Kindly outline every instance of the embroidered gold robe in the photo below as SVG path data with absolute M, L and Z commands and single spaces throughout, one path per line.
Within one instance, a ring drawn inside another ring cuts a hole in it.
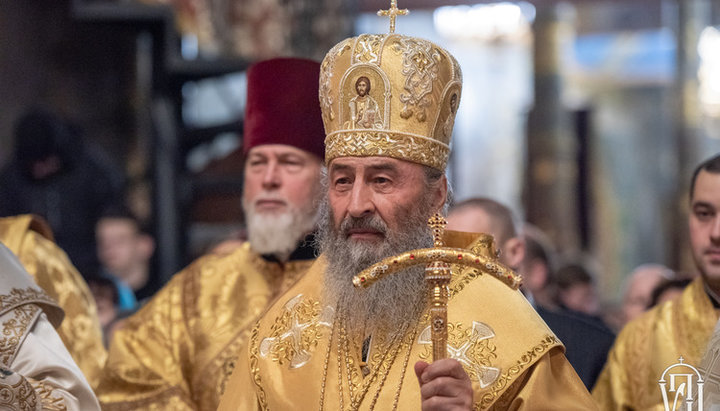
M 292 284 L 312 265 L 312 260 L 296 260 L 283 264 L 267 261 L 250 250 L 249 243 L 244 243 L 238 250 L 224 256 L 212 255 L 203 257 L 179 273 L 115 333 L 101 383 L 97 391 L 104 410 L 215 410 L 226 381 L 232 371 L 241 345 L 248 333 L 248 327 L 266 307 L 269 301 Z
M 56 302 L 35 284 L 17 258 L 8 248 L 0 243 L 0 410 L 77 410 L 90 411 L 99 410 L 99 404 L 90 386 L 75 363 L 53 327 L 63 322 L 63 312 Z
M 273 304 L 253 328 L 249 341 L 228 384 L 218 410 L 243 410 L 338 409 L 419 410 L 421 401 L 420 390 L 413 368 L 418 360 L 432 361 L 428 319 L 407 328 L 400 339 L 393 341 L 371 341 L 368 356 L 369 372 L 364 378 L 360 357 L 362 342 L 349 340 L 344 329 L 342 315 L 323 303 L 321 290 L 326 263 L 322 255 L 307 274 L 293 287 Z M 498 280 L 472 270 L 455 267 L 448 310 L 449 335 L 448 354 L 462 363 L 473 384 L 475 409 L 539 409 L 592 410 L 596 407 L 585 387 L 564 356 L 562 345 L 519 291 L 514 291 Z M 446 234 L 446 244 L 451 247 L 465 247 L 470 241 L 459 241 L 459 233 Z M 487 240 L 472 243 L 473 251 L 488 256 Z M 382 286 L 382 281 L 372 286 Z
M 92 386 L 96 386 L 107 354 L 102 341 L 102 333 L 93 297 L 85 281 L 72 264 L 66 254 L 53 242 L 50 228 L 39 218 L 30 214 L 12 217 L 0 218 L 0 242 L 4 243 L 19 259 L 24 267 L 43 290 L 58 303 L 65 313 L 65 318 L 57 331 L 68 350 Z
M 619 410 L 623 409 L 646 410 L 654 409 L 663 410 L 663 398 L 658 382 L 666 368 L 678 362 L 681 355 L 685 363 L 698 367 L 718 319 L 719 311 L 715 309 L 704 289 L 704 284 L 701 278 L 696 278 L 677 299 L 665 303 L 652 309 L 625 326 L 618 336 L 614 345 L 609 354 L 607 362 L 592 392 L 593 396 L 604 410 Z

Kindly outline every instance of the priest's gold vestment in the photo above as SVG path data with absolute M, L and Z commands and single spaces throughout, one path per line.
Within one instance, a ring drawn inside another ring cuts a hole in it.
M 603 410 L 664 410 L 663 399 L 658 382 L 666 368 L 678 362 L 681 355 L 685 363 L 698 367 L 720 313 L 713 305 L 705 290 L 702 278 L 696 278 L 677 299 L 665 303 L 652 309 L 625 326 L 618 336 L 609 354 L 607 362 L 593 390 L 592 394 Z
M 39 218 L 31 215 L 0 218 L 0 240 L 17 256 L 24 267 L 43 290 L 58 303 L 65 313 L 65 317 L 57 331 L 64 344 L 92 387 L 96 387 L 107 354 L 102 341 L 102 333 L 93 297 L 87 285 L 78 271 L 74 267 L 65 253 L 52 241 L 52 233 L 48 225 Z
M 104 410 L 215 410 L 226 381 L 232 371 L 241 345 L 248 333 L 248 328 L 272 299 L 295 282 L 312 264 L 312 260 L 296 260 L 283 264 L 267 261 L 250 249 L 249 243 L 245 243 L 227 256 L 209 255 L 201 258 L 179 273 L 116 332 L 110 347 L 109 357 L 97 393 Z
M 218 410 L 250 410 L 254 409 L 287 410 L 339 409 L 419 410 L 421 400 L 419 386 L 413 368 L 418 360 L 432 361 L 429 325 L 426 317 L 404 329 L 397 339 L 390 341 L 370 341 L 366 368 L 361 361 L 361 341 L 354 340 L 345 330 L 343 316 L 353 313 L 340 313 L 323 303 L 322 286 L 326 262 L 322 255 L 306 275 L 271 306 L 254 327 L 225 392 Z M 462 363 L 472 382 L 475 409 L 536 409 L 591 410 L 597 407 L 563 353 L 563 346 L 519 291 L 514 291 L 497 279 L 472 269 L 454 267 L 454 278 L 450 285 L 451 298 L 448 305 L 448 354 Z M 450 247 L 469 247 L 477 253 L 490 256 L 485 239 L 471 243 L 457 233 L 446 232 L 446 244 Z M 381 279 L 374 287 L 383 286 Z

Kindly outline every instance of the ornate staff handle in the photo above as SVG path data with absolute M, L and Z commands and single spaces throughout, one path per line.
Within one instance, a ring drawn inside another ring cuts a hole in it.
M 449 296 L 449 290 L 448 285 L 452 276 L 450 264 L 457 264 L 478 269 L 482 273 L 493 275 L 515 290 L 521 286 L 521 278 L 511 270 L 503 265 L 493 260 L 463 249 L 445 247 L 442 239 L 446 223 L 444 218 L 436 213 L 428 222 L 433 231 L 434 247 L 430 248 L 413 250 L 396 256 L 387 258 L 364 270 L 353 278 L 353 284 L 357 287 L 366 288 L 387 275 L 395 273 L 419 264 L 426 264 L 425 275 L 425 280 L 428 284 L 430 307 L 431 336 L 433 345 L 433 361 L 439 360 L 447 357 L 447 304 Z

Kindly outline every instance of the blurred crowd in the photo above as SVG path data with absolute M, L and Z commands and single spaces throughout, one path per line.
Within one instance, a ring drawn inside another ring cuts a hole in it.
M 33 214 L 46 220 L 52 230 L 56 242 L 68 255 L 88 283 L 96 302 L 106 341 L 119 326 L 163 285 L 153 271 L 154 240 L 148 222 L 140 221 L 128 207 L 124 197 L 124 177 L 116 165 L 104 163 L 89 148 L 80 126 L 43 108 L 31 108 L 16 121 L 14 155 L 0 174 L 0 216 Z M 536 304 L 549 310 L 566 312 L 595 324 L 610 333 L 617 333 L 626 323 L 657 304 L 676 297 L 692 279 L 690 275 L 676 272 L 662 264 L 650 262 L 639 266 L 626 275 L 621 298 L 599 295 L 596 278 L 603 273 L 601 265 L 584 255 L 564 255 L 558 252 L 547 235 L 531 224 L 518 222 L 508 207 L 488 198 L 465 200 L 454 206 L 451 215 L 462 217 L 454 228 L 493 234 L 502 256 L 512 255 L 522 248 L 522 260 L 509 265 L 523 275 L 527 297 Z M 489 224 L 497 218 L 505 212 L 512 221 L 514 235 L 508 239 L 508 233 L 494 233 Z M 230 238 L 218 238 L 215 253 L 225 253 L 241 245 L 242 241 Z M 606 301 L 620 300 L 622 304 L 607 304 Z
M 8 163 L 0 172 L 0 218 L 30 214 L 40 218 L 48 224 L 55 242 L 67 255 L 86 281 L 96 301 L 99 318 L 108 342 L 112 331 L 160 288 L 159 280 L 153 273 L 154 240 L 146 225 L 138 219 L 126 205 L 124 187 L 126 178 L 117 166 L 106 161 L 105 157 L 97 154 L 99 149 L 86 139 L 80 126 L 44 108 L 32 107 L 16 120 L 14 132 L 14 154 Z
M 413 401 L 472 402 L 478 385 L 507 390 L 497 399 L 499 410 L 506 399 L 537 404 L 598 404 L 604 409 L 647 409 L 664 399 L 651 389 L 671 360 L 715 367 L 720 345 L 720 328 L 717 324 L 720 228 L 716 210 L 720 195 L 720 154 L 699 164 L 691 180 L 690 246 L 700 277 L 677 272 L 659 262 L 646 262 L 623 276 L 622 296 L 602 296 L 597 281 L 608 272 L 591 256 L 558 251 L 549 235 L 494 198 L 478 197 L 450 203 L 443 161 L 428 156 L 406 158 L 408 151 L 351 140 L 347 153 L 321 138 L 328 129 L 317 103 L 320 63 L 302 59 L 280 58 L 256 63 L 247 72 L 248 91 L 242 146 L 244 231 L 241 237 L 217 238 L 209 251 L 162 284 L 155 267 L 156 244 L 149 224 L 129 208 L 123 172 L 102 158 L 78 125 L 46 109 L 32 108 L 16 121 L 13 157 L 0 172 L 0 256 L 5 263 L 0 291 L 0 314 L 10 319 L 3 324 L 30 323 L 13 345 L 27 350 L 0 358 L 0 389 L 8 376 L 44 376 L 43 361 L 25 361 L 36 355 L 69 362 L 67 391 L 95 409 L 216 409 L 224 395 L 231 409 L 252 408 L 267 398 L 263 389 L 255 396 L 245 373 L 290 362 L 269 384 L 299 391 L 298 400 L 312 398 L 303 383 L 324 380 L 332 357 L 342 382 L 342 355 L 351 386 L 357 367 L 371 385 L 383 366 L 373 362 L 371 350 L 398 353 L 407 346 L 405 364 L 395 382 L 401 386 L 413 347 L 440 342 L 448 346 L 430 363 L 420 360 L 411 365 L 418 380 Z M 468 249 L 485 267 L 453 274 L 449 284 L 431 289 L 434 298 L 446 290 L 443 316 L 437 316 L 440 303 L 426 310 L 427 281 L 447 266 L 404 268 L 403 276 L 391 276 L 369 291 L 355 289 L 350 277 L 388 256 L 409 255 L 432 243 L 426 223 L 431 215 L 436 245 Z M 378 102 L 370 98 L 370 78 L 360 75 L 352 102 L 363 115 L 353 112 L 351 123 L 368 120 L 367 130 L 374 131 Z M 332 346 L 336 334 L 338 352 L 327 348 L 324 365 L 317 361 L 297 374 L 318 345 Z M 434 338 L 454 327 L 465 343 Z M 487 349 L 494 361 L 468 358 L 467 352 Z M 442 234 L 443 218 L 433 213 L 447 205 L 447 231 Z M 458 96 L 446 96 L 453 117 Z M 433 393 L 434 383 L 454 394 Z M 20 302 L 18 306 L 3 304 L 2 298 Z M 350 344 L 358 357 L 349 358 Z M 506 268 L 520 275 L 521 283 Z M 257 347 L 259 335 L 267 335 Z

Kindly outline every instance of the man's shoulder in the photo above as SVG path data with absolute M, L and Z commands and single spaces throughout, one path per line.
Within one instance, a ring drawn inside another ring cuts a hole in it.
M 640 337 L 645 340 L 648 333 L 661 334 L 668 338 L 672 338 L 673 331 L 676 325 L 685 321 L 691 321 L 693 318 L 684 318 L 701 309 L 702 304 L 708 305 L 707 301 L 700 301 L 697 297 L 698 292 L 702 287 L 702 282 L 697 280 L 686 287 L 682 294 L 676 298 L 662 303 L 653 307 L 625 325 L 618 335 L 618 341 L 624 341 Z
M 492 275 L 476 269 L 466 268 L 459 271 L 450 284 L 450 305 L 461 307 L 463 311 L 474 312 L 481 312 L 498 311 L 500 318 L 523 318 L 530 321 L 543 323 L 531 305 L 520 291 L 511 287 Z
M 45 220 L 38 216 L 29 214 L 0 218 L 0 240 L 11 252 L 15 254 L 31 278 L 40 288 L 59 303 L 70 314 L 79 311 L 84 311 L 92 301 L 92 296 L 82 276 L 72 264 L 64 251 L 55 244 L 52 232 Z
M 592 387 L 607 360 L 607 356 L 615 340 L 615 334 L 608 328 L 595 321 L 581 316 L 577 316 L 570 312 L 563 310 L 551 310 L 537 305 L 536 310 L 540 316 L 566 347 L 566 357 L 588 388 Z
M 0 316 L 8 315 L 15 316 L 18 309 L 27 306 L 35 306 L 43 310 L 47 315 L 54 327 L 58 327 L 63 319 L 64 313 L 56 301 L 34 282 L 15 254 L 8 248 L 0 245 L 0 260 L 2 269 L 1 273 L 3 280 L 0 286 Z M 23 321 L 27 323 L 34 320 L 35 316 L 26 315 Z M 7 321 L 2 321 L 7 325 Z
M 560 347 L 561 343 L 536 312 L 520 291 L 513 289 L 495 277 L 473 270 L 464 270 L 451 285 L 451 298 L 448 305 L 448 323 L 453 328 L 457 328 L 460 323 L 464 328 L 473 327 L 472 336 L 480 333 L 487 338 L 488 343 L 497 348 L 498 364 L 507 369 L 529 353 L 533 353 L 533 359 L 537 359 L 555 347 Z M 528 367 L 535 361 L 529 361 L 524 367 Z M 461 289 L 458 284 L 464 284 Z
M 654 307 L 628 323 L 619 332 L 612 349 L 621 362 L 620 366 L 631 369 L 639 364 L 646 368 L 650 366 L 649 362 L 653 357 L 655 362 L 664 357 L 675 358 L 678 350 L 682 350 L 678 343 L 679 334 L 684 334 L 683 314 L 684 310 L 682 298 L 678 298 Z M 663 364 L 654 364 L 658 367 Z M 689 357 L 689 352 L 684 354 Z M 685 341 L 681 345 L 685 345 Z
M 260 258 L 253 253 L 245 243 L 232 252 L 223 254 L 207 254 L 199 257 L 174 275 L 170 279 L 139 311 L 153 311 L 161 306 L 170 305 L 181 305 L 186 309 L 197 304 L 208 295 L 213 295 L 219 292 L 231 292 L 238 286 L 245 286 L 248 281 L 255 282 L 262 278 L 262 274 L 258 270 L 253 263 L 254 258 Z
M 246 242 L 231 251 L 220 254 L 213 253 L 209 253 L 199 256 L 183 269 L 174 275 L 171 281 L 177 279 L 181 282 L 194 281 L 202 279 L 205 283 L 219 281 L 224 283 L 237 278 L 247 276 L 259 275 L 262 270 L 261 257 L 255 253 L 250 248 L 249 243 Z
M 123 328 L 134 330 L 127 335 L 141 335 L 137 331 L 143 329 L 166 329 L 171 326 L 181 324 L 192 334 L 204 332 L 205 327 L 219 327 L 225 324 L 245 320 L 248 312 L 253 311 L 248 307 L 255 304 L 252 294 L 261 295 L 263 303 L 267 298 L 267 285 L 250 261 L 252 257 L 248 247 L 243 246 L 232 252 L 221 255 L 208 254 L 200 257 L 178 272 L 135 313 L 129 318 Z
M 550 329 L 557 335 L 566 347 L 568 351 L 568 357 L 572 361 L 577 358 L 579 353 L 584 358 L 584 362 L 588 360 L 588 356 L 597 359 L 602 357 L 602 362 L 615 341 L 616 336 L 610 329 L 595 322 L 584 318 L 573 315 L 564 311 L 552 310 L 541 307 L 536 307 L 537 312 Z M 572 354 L 570 350 L 576 351 Z
M 27 235 L 37 235 L 53 242 L 53 235 L 49 226 L 45 220 L 38 216 L 30 214 L 24 214 L 14 216 L 0 217 L 0 242 L 4 243 L 9 248 L 16 254 L 19 254 L 22 243 Z
M 615 338 L 615 334 L 608 327 L 590 319 L 564 310 L 555 310 L 546 308 L 541 306 L 537 306 L 536 310 L 540 316 L 553 331 L 560 336 L 560 334 L 569 335 L 583 335 L 584 339 L 588 340 L 592 339 L 599 342 L 612 342 Z
M 654 325 L 658 325 L 670 319 L 667 313 L 671 312 L 675 307 L 676 303 L 675 301 L 668 301 L 646 311 L 636 318 L 628 322 L 620 331 L 619 336 L 626 334 L 644 333 L 648 328 L 652 328 Z
M 693 290 L 686 289 L 680 297 L 652 308 L 625 325 L 619 333 L 613 345 L 603 372 L 598 381 L 593 393 L 600 401 L 606 401 L 611 398 L 615 401 L 628 401 L 633 403 L 636 408 L 648 408 L 650 404 L 659 404 L 662 398 L 657 383 L 665 369 L 676 362 L 681 355 L 692 365 L 698 359 L 697 348 L 693 342 L 700 333 L 695 319 L 687 317 L 688 303 L 693 304 L 692 297 Z M 622 387 L 616 381 L 624 381 Z

